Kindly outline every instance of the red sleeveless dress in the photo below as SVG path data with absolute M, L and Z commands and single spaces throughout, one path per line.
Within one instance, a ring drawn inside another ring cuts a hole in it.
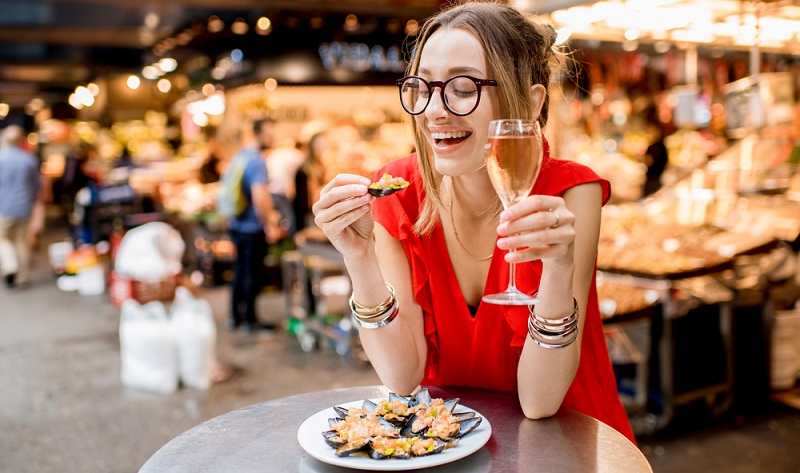
M 517 368 L 527 333 L 528 310 L 526 306 L 506 306 L 481 303 L 474 319 L 463 297 L 450 260 L 441 225 L 437 225 L 431 234 L 419 237 L 413 229 L 425 193 L 416 155 L 412 154 L 389 163 L 375 174 L 379 177 L 384 172 L 410 180 L 409 189 L 380 199 L 373 204 L 374 219 L 402 244 L 411 266 L 415 299 L 423 310 L 428 352 L 423 385 L 468 387 L 512 393 L 517 392 Z M 635 442 L 629 420 L 621 404 L 602 329 L 595 284 L 593 277 L 582 339 L 581 357 L 577 374 L 565 397 L 562 406 L 584 413 L 611 426 Z M 577 185 L 594 182 L 601 183 L 604 205 L 610 197 L 610 184 L 598 176 L 589 168 L 570 161 L 550 158 L 546 145 L 543 164 L 532 194 L 561 195 L 568 189 Z M 500 292 L 508 285 L 508 267 L 503 258 L 504 251 L 495 247 L 484 294 Z M 517 264 L 517 287 L 530 295 L 537 291 L 542 269 L 541 261 Z

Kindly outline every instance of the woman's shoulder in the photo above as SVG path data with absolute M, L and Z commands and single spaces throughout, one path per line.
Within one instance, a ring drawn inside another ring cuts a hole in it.
M 594 183 L 600 183 L 603 194 L 603 204 L 609 200 L 611 191 L 610 184 L 607 180 L 602 178 L 593 170 L 588 166 L 566 159 L 547 157 L 543 161 L 542 167 L 534 193 L 550 195 L 563 195 L 566 190 L 583 184 Z

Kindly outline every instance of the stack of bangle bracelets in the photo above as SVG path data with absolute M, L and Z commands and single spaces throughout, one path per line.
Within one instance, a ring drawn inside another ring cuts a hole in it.
M 349 303 L 354 321 L 358 326 L 369 329 L 379 328 L 387 325 L 395 319 L 399 312 L 399 304 L 396 298 L 394 288 L 388 283 L 385 284 L 390 294 L 386 301 L 375 307 L 366 307 L 358 303 L 355 299 L 353 294 L 349 299 Z
M 574 306 L 573 312 L 568 316 L 558 319 L 546 319 L 536 314 L 533 305 L 529 306 L 530 317 L 528 323 L 529 335 L 534 342 L 540 346 L 546 348 L 563 348 L 573 343 L 578 337 L 579 307 L 576 299 L 573 296 Z

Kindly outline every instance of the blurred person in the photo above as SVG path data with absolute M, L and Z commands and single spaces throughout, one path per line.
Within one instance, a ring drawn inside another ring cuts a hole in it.
M 219 181 L 221 176 L 219 170 L 221 149 L 215 129 L 207 132 L 207 141 L 206 145 L 207 149 L 207 155 L 199 169 L 199 182 L 205 184 L 213 183 Z
M 247 201 L 244 211 L 228 221 L 228 229 L 237 252 L 234 264 L 234 273 L 231 303 L 231 313 L 226 327 L 234 331 L 243 325 L 246 332 L 252 333 L 262 329 L 274 329 L 274 327 L 259 322 L 256 312 L 256 299 L 264 284 L 265 272 L 265 260 L 268 249 L 268 240 L 274 240 L 276 236 L 272 222 L 274 208 L 268 184 L 268 173 L 263 152 L 271 148 L 274 140 L 274 122 L 270 119 L 256 120 L 252 125 L 253 137 L 252 142 L 243 147 L 233 158 L 226 172 L 233 172 L 237 161 L 244 161 L 244 167 L 241 177 L 241 189 Z
M 545 140 L 542 168 L 531 194 L 503 211 L 483 161 L 490 120 L 502 118 L 536 119 L 544 126 L 548 113 L 548 89 L 556 31 L 527 18 L 514 8 L 496 3 L 467 3 L 449 8 L 430 18 L 418 32 L 407 77 L 397 83 L 409 100 L 402 107 L 412 114 L 417 153 L 389 163 L 377 172 L 405 177 L 411 187 L 378 200 L 367 192 L 370 178 L 341 173 L 324 187 L 314 207 L 315 221 L 342 255 L 352 282 L 351 310 L 365 351 L 385 386 L 396 393 L 409 394 L 420 385 L 459 386 L 516 393 L 524 415 L 533 419 L 551 416 L 564 406 L 601 420 L 634 441 L 631 426 L 620 400 L 603 333 L 595 284 L 595 265 L 602 205 L 610 198 L 610 185 L 586 166 L 551 157 Z M 482 303 L 482 295 L 499 292 L 507 287 L 510 260 L 516 263 L 518 289 L 530 295 L 537 292 L 541 301 L 532 306 L 511 306 Z
M 295 194 L 293 202 L 293 211 L 296 231 L 300 231 L 307 226 L 307 222 L 312 215 L 311 204 L 319 199 L 320 192 L 325 183 L 325 169 L 321 159 L 322 155 L 327 148 L 327 136 L 323 133 L 316 133 L 308 141 L 304 164 L 295 173 L 294 182 Z
M 38 159 L 31 153 L 23 149 L 25 134 L 22 128 L 16 125 L 10 125 L 0 132 L 0 273 L 3 277 L 7 286 L 12 288 L 15 284 L 22 288 L 29 284 L 29 261 L 30 257 L 28 227 L 41 187 L 41 178 Z
M 281 214 L 281 225 L 289 235 L 294 235 L 296 228 L 292 204 L 295 197 L 294 177 L 297 171 L 303 163 L 305 158 L 302 152 L 294 147 L 281 147 L 268 150 L 267 156 L 267 167 L 270 179 L 269 184 L 275 209 Z
M 650 143 L 645 152 L 644 158 L 644 162 L 647 167 L 645 183 L 644 184 L 642 197 L 646 197 L 656 192 L 662 185 L 661 178 L 667 168 L 669 161 L 667 148 L 665 144 L 666 132 L 665 128 L 659 117 L 656 107 L 652 106 L 645 109 L 646 129 L 646 133 Z

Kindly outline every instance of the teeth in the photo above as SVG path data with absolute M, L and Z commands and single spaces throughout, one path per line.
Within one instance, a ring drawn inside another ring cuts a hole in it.
M 451 138 L 462 138 L 466 137 L 470 135 L 470 133 L 465 131 L 460 131 L 458 132 L 432 132 L 431 135 L 433 139 L 439 140 Z

